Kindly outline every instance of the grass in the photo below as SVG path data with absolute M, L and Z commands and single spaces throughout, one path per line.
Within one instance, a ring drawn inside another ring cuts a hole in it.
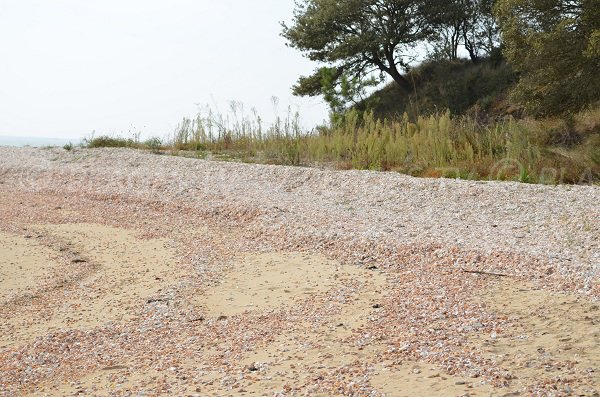
M 115 137 L 104 135 L 103 136 L 93 137 L 89 139 L 84 142 L 85 146 L 89 148 L 111 147 L 132 148 L 142 148 L 139 142 L 131 138 Z
M 240 104 L 233 104 L 229 116 L 217 115 L 209 111 L 192 119 L 184 119 L 170 138 L 164 142 L 156 138 L 146 141 L 102 136 L 88 141 L 88 147 L 129 147 L 188 156 L 273 164 L 323 166 L 345 169 L 363 169 L 399 172 L 416 176 L 454 178 L 477 180 L 508 180 L 529 183 L 557 184 L 597 183 L 600 179 L 600 107 L 583 112 L 568 121 L 557 119 L 533 120 L 516 120 L 511 118 L 486 124 L 480 123 L 476 117 L 466 116 L 453 117 L 448 111 L 425 117 L 410 118 L 407 114 L 395 119 L 379 119 L 372 113 L 349 112 L 335 125 L 304 132 L 300 126 L 299 116 L 290 112 L 266 128 L 255 111 L 246 116 Z
M 427 61 L 409 71 L 406 76 L 413 86 L 412 92 L 408 96 L 399 89 L 395 83 L 391 83 L 371 95 L 357 106 L 361 110 L 372 109 L 378 118 L 401 118 L 404 113 L 408 113 L 411 118 L 415 118 L 419 115 L 430 114 L 448 109 L 456 115 L 475 111 L 494 114 L 504 109 L 496 109 L 498 100 L 517 81 L 517 76 L 510 66 L 500 59 L 483 59 L 479 64 L 474 64 L 468 60 L 462 59 L 454 61 Z
M 100 148 L 104 147 L 123 148 L 146 149 L 158 154 L 164 149 L 164 146 L 161 139 L 157 137 L 153 137 L 143 142 L 139 141 L 139 134 L 131 138 L 127 138 L 116 136 L 102 135 L 97 137 L 92 136 L 92 137 L 84 139 L 83 146 L 90 148 Z M 68 148 L 65 144 L 65 150 L 70 150 L 74 147 L 69 143 L 70 147 Z

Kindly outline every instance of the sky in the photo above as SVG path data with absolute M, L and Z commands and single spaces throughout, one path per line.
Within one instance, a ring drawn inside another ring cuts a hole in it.
M 243 102 L 246 114 L 254 107 L 267 123 L 275 114 L 284 115 L 289 107 L 300 113 L 303 125 L 309 129 L 327 118 L 327 106 L 321 98 L 298 98 L 291 95 L 291 87 L 300 75 L 309 74 L 317 66 L 307 60 L 296 50 L 286 47 L 284 38 L 280 37 L 281 21 L 292 21 L 294 0 L 38 0 L 0 0 L 0 136 L 28 136 L 78 139 L 94 133 L 126 136 L 139 132 L 144 137 L 165 137 L 173 131 L 182 118 L 195 115 L 199 109 L 208 106 L 222 114 L 228 111 L 230 101 Z M 279 104 L 275 110 L 271 99 L 279 97 Z

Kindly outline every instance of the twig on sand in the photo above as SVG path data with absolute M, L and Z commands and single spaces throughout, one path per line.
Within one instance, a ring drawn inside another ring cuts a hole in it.
M 489 272 L 477 270 L 460 269 L 463 271 L 461 272 L 467 273 L 483 275 L 487 275 L 501 277 L 513 277 L 515 276 L 503 273 Z

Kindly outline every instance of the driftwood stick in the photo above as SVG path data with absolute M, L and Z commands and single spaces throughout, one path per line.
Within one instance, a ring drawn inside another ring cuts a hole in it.
M 483 275 L 487 275 L 501 277 L 513 277 L 512 275 L 501 273 L 490 272 L 475 270 L 462 269 L 463 272 L 466 273 L 476 274 Z

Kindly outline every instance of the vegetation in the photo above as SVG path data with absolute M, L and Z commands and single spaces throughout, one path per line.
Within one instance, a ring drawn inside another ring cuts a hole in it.
M 310 76 L 301 77 L 293 90 L 296 95 L 322 96 L 331 107 L 331 122 L 310 132 L 301 129 L 298 116 L 289 113 L 266 128 L 256 112 L 247 118 L 240 103 L 232 103 L 230 116 L 217 115 L 209 110 L 193 119 L 184 119 L 169 140 L 155 138 L 145 141 L 103 136 L 89 140 L 88 147 L 132 147 L 183 155 L 290 165 L 314 165 L 331 167 L 397 171 L 417 176 L 509 180 L 533 183 L 598 183 L 600 179 L 600 59 L 600 0 L 452 0 L 445 2 L 417 0 L 298 0 L 292 25 L 283 25 L 283 36 L 290 45 L 321 66 Z M 367 89 L 378 85 L 387 73 L 394 82 L 368 96 Z M 428 58 L 415 68 L 410 63 L 423 48 L 428 48 Z M 461 59 L 460 49 L 469 56 Z
M 161 150 L 163 146 L 162 140 L 160 138 L 156 137 L 152 137 L 144 142 L 144 146 L 148 149 L 157 154 L 160 153 Z
M 126 138 L 118 136 L 101 135 L 97 137 L 94 136 L 84 139 L 82 145 L 88 148 L 100 148 L 104 147 L 123 148 L 146 149 L 158 154 L 163 148 L 163 144 L 161 139 L 157 137 L 153 137 L 143 142 L 139 141 L 139 133 L 130 138 Z
M 476 64 L 482 59 L 490 55 L 499 48 L 499 28 L 493 12 L 494 0 L 452 0 L 435 3 L 429 7 L 437 7 L 437 21 L 430 21 L 436 28 L 436 32 L 430 40 L 434 50 L 430 58 L 454 61 L 459 59 L 459 47 L 462 45 L 469 55 L 471 61 Z
M 132 148 L 140 148 L 139 142 L 132 138 L 114 137 L 106 135 L 101 135 L 103 136 L 94 137 L 84 140 L 84 145 L 89 148 L 111 147 Z
M 500 0 L 496 8 L 503 30 L 504 52 L 508 60 L 522 75 L 513 93 L 515 100 L 524 104 L 532 114 L 544 116 L 577 112 L 600 98 L 600 0 Z
M 418 88 L 409 72 L 411 63 L 423 48 L 430 48 L 429 61 L 458 62 L 460 47 L 467 52 L 472 63 L 476 64 L 485 59 L 501 59 L 500 50 L 519 78 L 511 96 L 512 100 L 522 105 L 533 116 L 571 115 L 600 100 L 600 4 L 599 0 L 456 0 L 442 2 L 415 0 L 302 0 L 297 2 L 293 23 L 290 27 L 283 25 L 283 34 L 290 46 L 299 50 L 312 60 L 323 64 L 312 76 L 302 77 L 294 88 L 295 95 L 323 95 L 335 113 L 340 113 L 347 104 L 354 105 L 363 98 L 364 89 L 377 83 L 373 71 L 391 76 L 405 104 Z M 395 111 L 401 115 L 407 106 L 402 106 Z M 462 108 L 453 101 L 449 107 Z M 453 76 L 449 75 L 447 80 L 451 85 Z M 472 85 L 477 92 L 479 87 Z
M 246 117 L 225 117 L 211 113 L 182 121 L 173 136 L 161 146 L 161 151 L 177 155 L 274 164 L 321 166 L 342 169 L 364 169 L 401 172 L 416 176 L 457 178 L 479 180 L 509 180 L 533 183 L 597 183 L 600 179 L 600 109 L 578 113 L 570 124 L 558 118 L 539 121 L 509 119 L 491 124 L 483 124 L 471 116 L 452 117 L 448 112 L 418 118 L 412 122 L 407 113 L 398 119 L 379 119 L 371 112 L 349 111 L 336 125 L 307 132 L 301 130 L 297 116 L 290 113 L 284 118 L 277 119 L 273 125 L 264 130 L 258 116 Z M 91 148 L 103 143 L 114 145 L 115 139 L 96 138 Z M 159 151 L 146 141 L 130 147 Z M 120 139 L 121 144 L 132 140 Z
M 298 2 L 292 26 L 283 25 L 283 35 L 290 46 L 302 51 L 310 60 L 325 64 L 308 77 L 302 76 L 293 90 L 296 95 L 324 96 L 334 111 L 339 111 L 339 102 L 341 98 L 353 103 L 352 94 L 361 94 L 365 88 L 377 83 L 372 73 L 378 71 L 381 81 L 386 73 L 391 77 L 400 91 L 407 95 L 413 91 L 415 85 L 401 72 L 410 70 L 410 63 L 417 58 L 419 46 L 427 42 L 434 46 L 434 58 L 443 58 L 453 61 L 458 59 L 458 48 L 461 43 L 468 51 L 473 62 L 478 62 L 482 56 L 489 56 L 497 43 L 498 30 L 492 12 L 492 0 L 458 0 L 447 2 L 435 2 L 420 0 L 306 0 Z
M 377 91 L 356 105 L 356 109 L 363 111 L 372 110 L 378 118 L 395 119 L 407 112 L 412 120 L 421 115 L 429 115 L 449 110 L 454 115 L 462 115 L 468 113 L 482 121 L 483 118 L 501 116 L 516 112 L 520 108 L 506 109 L 509 104 L 503 98 L 505 94 L 517 81 L 517 76 L 511 66 L 499 59 L 485 58 L 475 64 L 467 60 L 439 60 L 426 62 L 410 71 L 406 76 L 413 82 L 414 88 L 413 92 L 407 95 L 398 89 L 394 84 L 390 84 Z
M 401 70 L 407 68 L 412 57 L 414 47 L 421 41 L 433 35 L 433 26 L 427 22 L 434 12 L 433 7 L 428 7 L 426 1 L 420 0 L 308 0 L 303 2 L 298 2 L 292 26 L 283 25 L 283 36 L 287 39 L 290 46 L 299 49 L 311 60 L 327 64 L 325 68 L 318 69 L 312 76 L 300 78 L 298 85 L 294 89 L 296 93 L 302 95 L 320 95 L 323 83 L 328 82 L 323 78 L 324 70 L 330 79 L 330 86 L 340 84 L 343 75 L 358 81 L 376 70 L 389 75 L 404 92 L 411 92 L 411 83 L 402 75 Z

